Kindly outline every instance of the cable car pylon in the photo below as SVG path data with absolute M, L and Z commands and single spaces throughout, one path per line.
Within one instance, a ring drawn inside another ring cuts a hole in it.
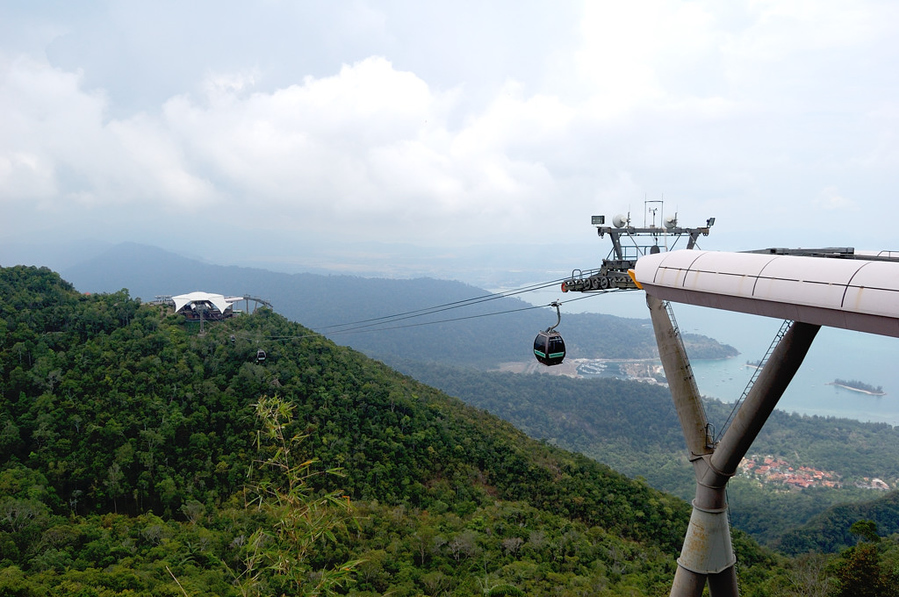
M 795 321 L 777 343 L 730 425 L 719 442 L 708 442 L 708 423 L 701 402 L 701 397 L 685 351 L 663 301 L 647 292 L 646 298 L 662 362 L 693 466 L 696 482 L 696 490 L 691 517 L 669 597 L 700 597 L 707 582 L 712 597 L 737 597 L 736 559 L 733 551 L 727 514 L 728 507 L 726 492 L 727 483 L 736 473 L 740 461 L 748 450 L 800 366 L 821 326 Z

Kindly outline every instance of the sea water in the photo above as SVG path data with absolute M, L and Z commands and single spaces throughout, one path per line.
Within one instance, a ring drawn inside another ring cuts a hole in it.
M 797 373 L 778 404 L 779 409 L 803 414 L 849 418 L 864 421 L 878 421 L 899 426 L 899 369 L 896 358 L 899 354 L 899 339 L 827 327 L 822 327 Z M 746 366 L 746 361 L 756 361 L 763 358 L 783 321 L 755 316 L 727 312 L 695 313 L 700 308 L 675 305 L 676 316 L 682 331 L 701 333 L 733 346 L 741 352 L 740 357 L 715 361 L 693 361 L 693 368 L 702 394 L 730 402 L 740 397 L 753 372 L 752 368 Z M 882 386 L 885 396 L 873 396 L 830 385 L 836 379 L 857 380 L 873 386 Z
M 778 404 L 780 410 L 810 415 L 838 417 L 899 425 L 899 338 L 888 337 L 834 328 L 822 327 L 802 365 Z M 681 332 L 702 334 L 734 347 L 741 353 L 735 358 L 709 361 L 691 360 L 700 393 L 729 403 L 739 399 L 754 371 L 745 362 L 762 360 L 783 322 L 776 319 L 674 303 L 675 317 Z M 644 293 L 635 291 L 598 295 L 594 298 L 563 304 L 563 325 L 565 312 L 595 312 L 635 318 L 649 318 Z M 885 396 L 873 396 L 829 385 L 834 379 L 857 380 L 872 386 L 882 386 Z M 541 305 L 543 298 L 567 300 L 586 294 L 556 292 L 527 300 Z

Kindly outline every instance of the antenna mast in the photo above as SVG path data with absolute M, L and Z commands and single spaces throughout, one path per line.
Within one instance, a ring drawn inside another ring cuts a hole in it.
M 716 218 L 708 218 L 704 227 L 682 228 L 678 226 L 677 215 L 664 217 L 664 200 L 644 200 L 643 227 L 632 227 L 630 211 L 626 215 L 620 214 L 613 217 L 611 226 L 606 225 L 606 215 L 594 215 L 591 220 L 600 238 L 609 237 L 612 243 L 612 249 L 599 268 L 587 270 L 574 269 L 570 278 L 562 282 L 562 291 L 582 292 L 616 290 L 634 290 L 638 288 L 627 272 L 634 268 L 638 259 L 644 255 L 658 253 L 663 250 L 659 245 L 659 236 L 664 239 L 662 244 L 665 251 L 674 249 L 681 237 L 687 238 L 686 249 L 695 249 L 699 236 L 708 236 Z M 669 248 L 668 237 L 675 238 Z

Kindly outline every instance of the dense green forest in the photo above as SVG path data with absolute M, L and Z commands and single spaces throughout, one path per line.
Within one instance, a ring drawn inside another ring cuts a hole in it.
M 690 508 L 685 502 L 587 458 L 529 438 L 509 424 L 265 310 L 200 329 L 161 307 L 142 305 L 124 292 L 86 296 L 45 268 L 0 268 L 0 595 L 258 595 L 335 593 L 354 595 L 667 595 Z M 738 574 L 744 595 L 800 595 L 819 587 L 851 588 L 864 564 L 872 564 L 887 579 L 899 548 L 894 537 L 878 542 L 875 553 L 855 548 L 825 562 L 810 556 L 790 560 L 762 548 L 737 531 Z M 261 405 L 284 404 L 286 419 L 259 416 Z
M 0 415 L 0 546 L 0 586 L 6 594 L 176 594 L 179 581 L 193 594 L 238 594 L 232 573 L 244 561 L 253 527 L 274 525 L 265 512 L 246 506 L 249 465 L 259 458 L 253 405 L 263 396 L 281 396 L 295 407 L 291 432 L 304 436 L 303 450 L 324 469 L 341 468 L 341 475 L 317 474 L 309 478 L 315 492 L 340 492 L 354 504 L 357 523 L 311 554 L 310 564 L 319 570 L 343 561 L 362 560 L 349 591 L 355 594 L 470 594 L 482 587 L 509 586 L 533 594 L 606 590 L 611 594 L 664 594 L 689 512 L 688 505 L 590 460 L 530 440 L 505 422 L 447 396 L 266 310 L 199 330 L 166 310 L 133 301 L 126 291 L 91 296 L 81 295 L 50 270 L 18 267 L 0 269 L 2 396 Z M 738 541 L 748 580 L 758 566 L 767 571 L 775 558 L 743 538 Z M 260 347 L 267 353 L 264 362 L 255 358 Z
M 681 429 L 667 388 L 617 379 L 575 379 L 543 375 L 518 375 L 498 372 L 484 373 L 441 365 L 398 360 L 390 362 L 399 370 L 511 422 L 534 438 L 588 455 L 632 477 L 644 477 L 651 486 L 691 499 L 695 488 L 691 466 L 687 462 Z M 894 486 L 899 478 L 899 430 L 889 425 L 784 413 L 776 410 L 749 451 L 784 456 L 799 464 L 837 472 L 844 483 L 841 489 L 811 488 L 800 491 L 758 484 L 738 477 L 729 484 L 732 523 L 764 543 L 777 546 L 788 531 L 795 538 L 797 528 L 830 507 L 845 502 L 869 501 L 881 496 L 880 492 L 855 488 L 853 483 L 865 477 L 880 477 Z M 805 542 L 803 550 L 832 551 L 852 544 L 847 525 L 840 525 L 839 541 Z M 720 430 L 734 406 L 710 399 L 705 404 L 709 420 Z M 899 532 L 899 515 L 891 512 L 857 516 L 876 520 L 884 533 Z
M 786 533 L 780 540 L 777 548 L 788 554 L 801 554 L 810 551 L 838 551 L 854 544 L 854 538 L 850 530 L 851 525 L 857 520 L 870 520 L 876 523 L 879 529 L 895 528 L 895 522 L 899 517 L 899 492 L 892 492 L 875 500 L 856 503 L 836 505 L 815 516 L 803 527 Z

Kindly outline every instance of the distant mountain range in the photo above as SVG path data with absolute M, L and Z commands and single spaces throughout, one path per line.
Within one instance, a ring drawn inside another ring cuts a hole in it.
M 228 295 L 254 295 L 272 302 L 277 313 L 374 357 L 388 356 L 493 369 L 502 362 L 531 361 L 534 335 L 557 321 L 553 309 L 537 309 L 519 298 L 503 297 L 455 309 L 453 304 L 489 295 L 488 291 L 459 282 L 428 278 L 391 279 L 305 273 L 287 274 L 252 268 L 208 264 L 150 246 L 126 243 L 112 247 L 85 261 L 60 272 L 82 292 L 114 292 L 126 288 L 132 297 L 148 301 L 159 295 L 180 294 L 200 290 Z M 563 314 L 560 328 L 572 357 L 595 358 L 644 358 L 656 355 L 655 341 L 646 321 L 598 314 Z M 697 338 L 697 350 L 701 345 L 705 359 L 736 355 L 736 351 L 707 339 Z M 412 315 L 386 325 L 362 323 L 351 333 L 344 333 L 345 325 L 398 315 Z M 419 318 L 417 311 L 443 305 L 450 308 Z
M 505 244 L 486 244 L 458 247 L 430 247 L 397 242 L 316 243 L 305 239 L 295 239 L 287 246 L 276 241 L 264 247 L 253 246 L 244 252 L 241 239 L 223 238 L 222 243 L 210 257 L 208 247 L 190 239 L 181 239 L 173 246 L 161 239 L 154 244 L 182 256 L 205 261 L 286 273 L 314 273 L 326 275 L 338 274 L 370 278 L 377 277 L 393 279 L 426 277 L 457 280 L 485 288 L 516 288 L 542 279 L 567 276 L 575 268 L 595 268 L 607 248 L 599 248 L 597 237 L 585 230 L 584 237 L 577 233 L 569 242 Z M 0 238 L 0 266 L 27 265 L 45 266 L 60 272 L 95 257 L 117 245 L 112 242 L 96 240 L 66 241 L 41 238 L 39 242 L 11 242 Z

